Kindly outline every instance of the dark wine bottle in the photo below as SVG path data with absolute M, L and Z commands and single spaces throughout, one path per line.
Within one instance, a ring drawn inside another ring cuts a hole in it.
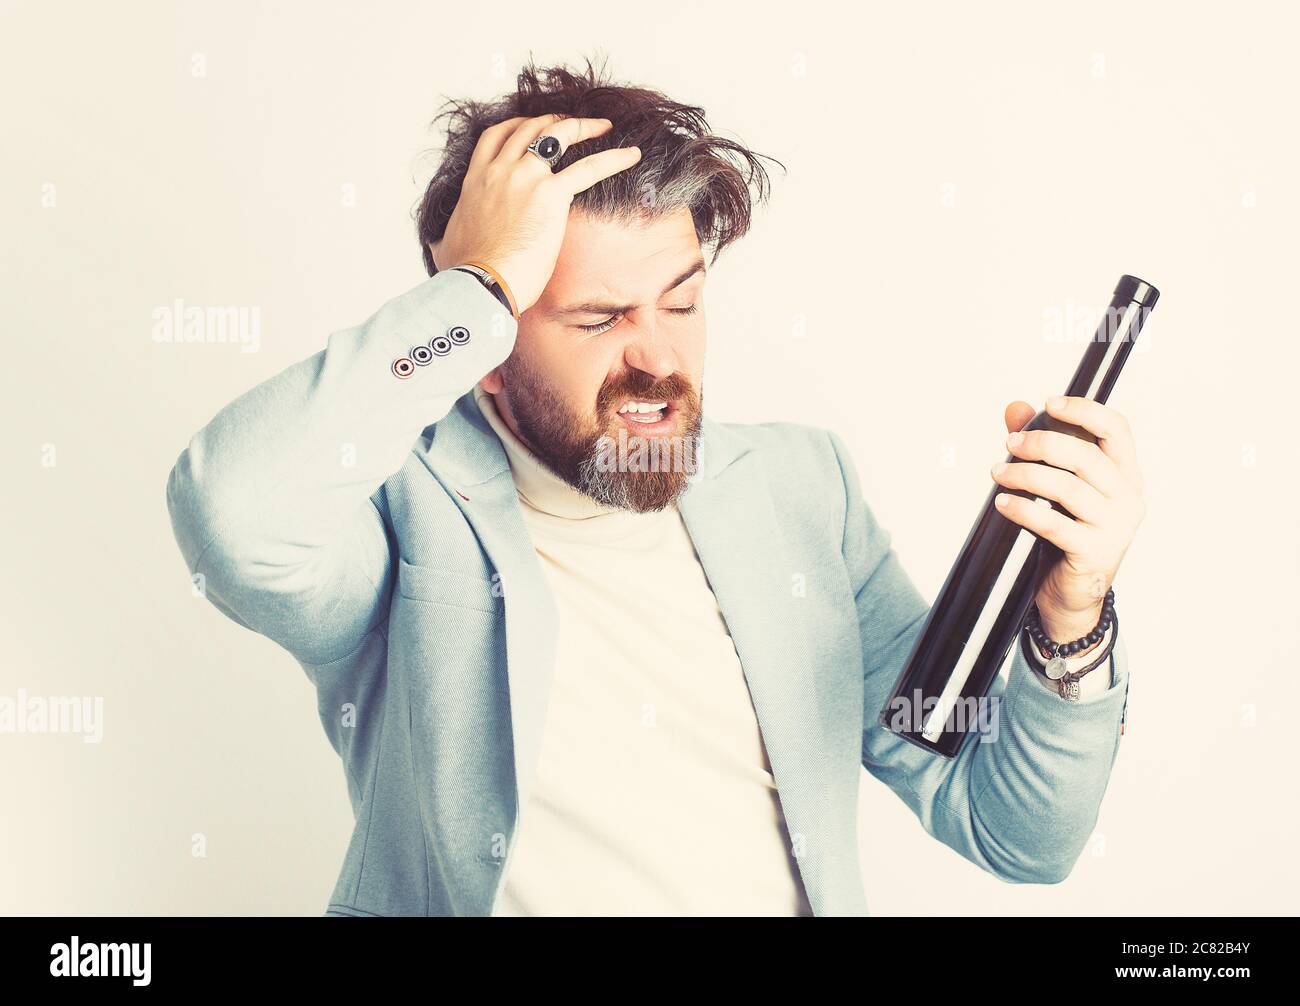
M 927 617 L 922 629 L 879 717 L 884 727 L 933 752 L 954 758 L 967 736 L 988 722 L 989 708 L 980 708 L 1025 620 L 1043 576 L 1062 555 L 1060 549 L 997 511 L 994 498 L 1003 491 L 1050 506 L 1072 517 L 1059 503 L 995 482 Z M 1126 274 L 1118 281 L 1112 300 L 1064 394 L 1106 402 L 1137 337 L 1160 293 L 1155 286 Z M 1040 411 L 1022 429 L 1052 429 L 1097 443 L 1092 433 Z M 1025 461 L 1008 453 L 1007 462 Z

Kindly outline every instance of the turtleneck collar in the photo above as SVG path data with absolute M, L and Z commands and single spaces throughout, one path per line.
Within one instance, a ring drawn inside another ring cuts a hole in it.
M 575 489 L 552 471 L 509 428 L 497 410 L 494 397 L 476 384 L 473 389 L 474 398 L 484 417 L 502 442 L 520 500 L 534 511 L 552 519 L 549 524 L 578 521 L 587 529 L 599 528 L 613 532 L 627 530 L 660 520 L 676 511 L 675 505 L 662 511 L 642 513 L 604 505 Z

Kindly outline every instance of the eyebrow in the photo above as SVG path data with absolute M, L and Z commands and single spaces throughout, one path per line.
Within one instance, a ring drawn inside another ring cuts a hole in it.
M 624 314 L 637 305 L 622 305 L 605 302 L 596 302 L 592 301 L 573 305 L 553 311 L 552 315 L 556 317 L 581 314 L 602 315 Z M 702 256 L 678 276 L 668 283 L 659 296 L 666 294 L 697 274 L 705 271 L 705 264 Z

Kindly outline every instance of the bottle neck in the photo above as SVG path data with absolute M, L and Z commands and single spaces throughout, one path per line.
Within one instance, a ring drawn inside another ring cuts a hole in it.
M 1117 299 L 1111 301 L 1092 339 L 1085 350 L 1083 357 L 1064 394 L 1068 396 L 1089 398 L 1105 404 L 1151 308 L 1134 301 Z

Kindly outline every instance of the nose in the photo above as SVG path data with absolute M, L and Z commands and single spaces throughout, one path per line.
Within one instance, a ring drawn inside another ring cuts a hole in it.
M 680 369 L 675 351 L 665 332 L 651 323 L 638 322 L 624 349 L 624 361 L 628 367 L 645 372 L 658 379 L 665 378 Z

